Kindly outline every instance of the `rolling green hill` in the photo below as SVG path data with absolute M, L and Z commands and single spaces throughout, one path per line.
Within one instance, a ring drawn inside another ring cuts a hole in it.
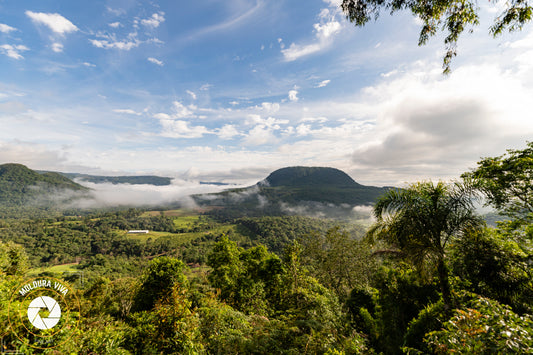
M 0 204 L 3 206 L 16 206 L 25 204 L 41 198 L 51 196 L 58 197 L 58 192 L 64 192 L 68 193 L 73 192 L 81 193 L 89 191 L 88 189 L 72 181 L 66 177 L 60 174 L 51 172 L 39 173 L 20 164 L 9 163 L 0 165 Z
M 219 207 L 210 213 L 229 218 L 245 215 L 250 216 L 286 214 L 290 206 L 301 206 L 306 205 L 308 210 L 318 212 L 325 207 L 331 209 L 331 205 L 339 206 L 345 213 L 350 212 L 354 205 L 371 205 L 391 187 L 381 187 L 365 186 L 358 183 L 345 173 L 337 169 L 325 167 L 288 167 L 274 171 L 264 180 L 251 187 L 238 189 L 230 189 L 219 193 L 195 196 L 195 201 L 201 205 Z

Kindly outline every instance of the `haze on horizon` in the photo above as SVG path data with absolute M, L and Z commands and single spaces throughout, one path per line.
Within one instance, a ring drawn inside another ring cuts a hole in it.
M 358 182 L 368 185 L 398 185 L 420 179 L 452 179 L 473 167 L 481 157 L 500 155 L 510 148 L 521 149 L 533 135 L 533 118 L 529 105 L 533 92 L 533 31 L 529 25 L 521 32 L 492 39 L 486 31 L 499 10 L 491 4 L 481 4 L 482 22 L 473 34 L 462 36 L 450 76 L 442 76 L 443 38 L 432 38 L 425 47 L 417 47 L 419 24 L 409 13 L 386 16 L 363 28 L 354 28 L 340 11 L 338 0 L 311 0 L 304 6 L 293 1 L 240 0 L 181 3 L 165 0 L 142 3 L 132 0 L 99 0 L 88 2 L 32 0 L 0 2 L 0 163 L 17 162 L 34 169 L 107 175 L 152 174 L 209 181 L 258 181 L 282 166 L 328 166 L 342 169 Z

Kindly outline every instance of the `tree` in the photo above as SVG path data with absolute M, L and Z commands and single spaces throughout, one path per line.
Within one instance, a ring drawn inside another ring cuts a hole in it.
M 378 200 L 374 208 L 374 215 L 377 220 L 368 233 L 371 238 L 376 237 L 385 241 L 395 247 L 415 264 L 420 270 L 424 270 L 428 264 L 436 267 L 443 300 L 447 308 L 451 307 L 452 303 L 446 258 L 446 245 L 451 239 L 463 235 L 466 230 L 479 228 L 483 223 L 480 217 L 475 215 L 472 199 L 473 193 L 471 186 L 458 183 L 452 184 L 425 182 L 419 182 L 401 190 L 391 190 Z
M 485 158 L 478 162 L 478 167 L 471 172 L 462 175 L 466 178 L 472 178 L 475 185 L 478 188 L 485 194 L 490 204 L 510 217 L 519 220 L 526 222 L 533 222 L 533 142 L 527 142 L 527 148 L 520 150 L 507 150 L 507 153 L 501 156 Z
M 183 273 L 185 266 L 181 260 L 168 257 L 161 257 L 153 259 L 150 263 L 149 266 L 141 278 L 141 285 L 134 302 L 133 311 L 142 311 L 152 309 L 158 300 L 162 298 L 167 297 L 173 292 L 173 288 L 175 284 L 184 284 L 188 281 Z
M 533 350 L 533 320 L 529 315 L 519 316 L 511 310 L 508 306 L 499 304 L 497 301 L 477 296 L 462 309 L 455 310 L 453 318 L 447 321 L 441 330 L 430 332 L 424 340 L 433 348 L 433 353 L 440 354 L 460 353 L 469 354 L 531 354 Z
M 368 285 L 371 273 L 376 269 L 375 258 L 372 258 L 370 249 L 367 245 L 339 227 L 335 227 L 324 233 L 317 232 L 306 235 L 300 238 L 302 246 L 302 261 L 304 265 L 308 267 L 312 275 L 317 278 L 319 282 L 330 289 L 334 290 L 337 296 L 342 301 L 346 299 L 350 291 L 356 286 Z
M 479 25 L 479 8 L 476 1 L 470 0 L 343 0 L 341 6 L 348 19 L 357 26 L 364 26 L 370 19 L 377 19 L 382 9 L 388 11 L 392 14 L 401 10 L 409 10 L 423 22 L 418 44 L 422 45 L 426 43 L 430 37 L 435 35 L 439 29 L 447 33 L 444 41 L 446 52 L 443 61 L 444 73 L 449 73 L 451 60 L 456 54 L 457 43 L 460 36 L 466 28 L 472 33 L 474 26 Z M 506 3 L 506 8 L 495 20 L 489 31 L 494 37 L 507 30 L 510 32 L 522 29 L 523 25 L 530 21 L 533 13 L 533 8 L 527 0 L 511 0 Z

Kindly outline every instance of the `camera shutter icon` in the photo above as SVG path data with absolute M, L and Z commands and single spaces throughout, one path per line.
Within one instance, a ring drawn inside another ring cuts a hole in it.
M 29 304 L 27 313 L 30 323 L 35 327 L 42 330 L 50 329 L 54 327 L 59 321 L 61 317 L 61 309 L 59 305 L 56 300 L 50 297 L 46 296 L 41 296 L 36 298 Z M 42 318 L 39 314 L 42 308 L 46 308 L 49 312 L 48 317 Z

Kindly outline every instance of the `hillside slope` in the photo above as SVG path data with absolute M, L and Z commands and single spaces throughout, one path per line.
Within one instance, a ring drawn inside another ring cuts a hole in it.
M 88 189 L 74 182 L 60 174 L 51 172 L 41 173 L 32 170 L 21 164 L 8 163 L 0 166 L 0 203 L 5 206 L 21 205 L 32 201 L 36 199 L 60 192 L 77 192 L 82 193 L 88 191 Z

